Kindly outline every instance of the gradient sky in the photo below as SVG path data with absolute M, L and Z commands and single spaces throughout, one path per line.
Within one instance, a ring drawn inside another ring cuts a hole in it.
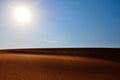
M 64 47 L 113 47 L 117 48 L 116 47 L 120 48 L 120 0 L 26 0 L 26 2 L 26 3 L 30 3 L 35 5 L 35 10 L 37 14 L 38 14 L 34 25 L 26 27 L 29 29 L 24 30 L 12 29 L 12 25 L 9 24 L 9 11 L 10 10 L 5 7 L 12 1 L 13 2 L 17 0 L 0 0 L 0 47 L 1 49 L 6 48 L 29 48 L 27 47 L 37 48 Z M 25 1 L 25 0 L 21 0 L 24 1 Z M 17 25 L 16 28 L 18 27 Z

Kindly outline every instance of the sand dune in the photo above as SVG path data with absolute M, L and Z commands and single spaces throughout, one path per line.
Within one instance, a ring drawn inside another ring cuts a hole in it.
M 17 53 L 24 54 L 41 54 L 50 55 L 48 54 L 53 55 L 64 55 L 73 56 L 88 57 L 95 58 L 99 59 L 97 58 L 101 59 L 110 60 L 120 62 L 120 48 L 39 48 L 41 49 L 37 48 L 29 48 L 27 49 L 14 49 L 2 50 L 0 51 L 6 52 L 10 52 L 15 53 L 19 54 Z
M 30 54 L 22 54 L 18 53 L 18 54 L 10 52 L 0 52 L 0 80 L 120 80 L 120 63 L 112 61 L 99 59 L 82 57 L 62 55 L 54 55 Z

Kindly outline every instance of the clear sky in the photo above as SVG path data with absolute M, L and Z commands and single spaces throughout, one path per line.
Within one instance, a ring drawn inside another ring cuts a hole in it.
M 16 3 L 13 2 L 15 1 L 17 2 L 17 0 L 5 0 L 0 0 L 0 47 L 1 49 L 6 48 L 27 48 L 29 47 L 36 48 L 64 47 L 113 47 L 117 48 L 116 47 L 120 48 L 120 0 L 18 0 L 21 4 L 22 3 L 29 4 L 29 6 L 33 7 L 31 11 L 33 11 L 34 15 L 36 16 L 34 20 L 33 21 L 34 23 L 30 25 L 19 25 L 14 22 L 14 20 L 12 24 L 10 21 L 12 21 L 10 14 L 11 10 L 8 8 Z M 13 30 L 13 26 L 15 27 Z M 26 29 L 22 28 L 26 27 Z M 14 3 L 14 4 L 10 4 L 13 3 Z

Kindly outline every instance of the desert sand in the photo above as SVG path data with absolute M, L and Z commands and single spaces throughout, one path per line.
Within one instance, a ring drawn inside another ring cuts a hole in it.
M 63 55 L 54 55 L 30 54 L 15 53 L 9 52 L 0 52 L 0 80 L 120 80 L 120 63 L 118 62 L 106 60 L 100 59 L 90 58 L 86 57 L 82 57 Z

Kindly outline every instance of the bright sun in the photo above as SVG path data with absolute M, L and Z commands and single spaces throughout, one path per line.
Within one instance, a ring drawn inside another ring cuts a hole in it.
M 38 10 L 36 9 L 38 9 L 36 5 L 36 3 L 32 3 L 28 1 L 25 1 L 25 2 L 22 0 L 20 0 L 20 2 L 16 0 L 12 2 L 11 2 L 6 5 L 7 9 L 8 21 L 7 19 L 8 23 L 9 25 L 10 23 L 9 27 L 11 25 L 10 29 L 11 28 L 15 30 L 18 30 L 23 31 L 32 30 L 34 28 L 38 21 L 39 15 L 38 14 Z
M 32 12 L 30 8 L 26 6 L 16 6 L 13 10 L 13 14 L 12 12 L 14 20 L 18 23 L 23 24 L 25 24 L 30 23 L 30 22 L 32 18 Z

